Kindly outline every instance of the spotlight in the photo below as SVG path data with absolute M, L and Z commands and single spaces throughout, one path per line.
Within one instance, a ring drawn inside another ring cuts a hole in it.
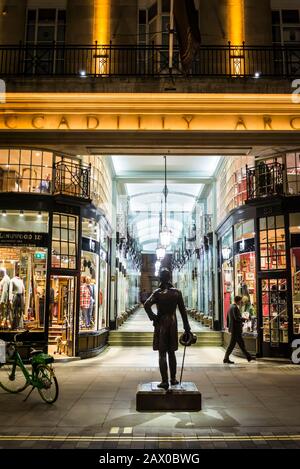
M 42 214 L 40 210 L 38 213 L 38 218 L 42 218 Z
M 86 77 L 86 71 L 85 70 L 81 70 L 79 73 L 81 77 Z
M 19 216 L 22 217 L 24 217 L 24 211 L 22 210 L 20 210 Z
M 258 79 L 256 78 L 260 78 L 261 74 L 260 72 L 255 72 L 254 77 L 254 78 Z
M 2 210 L 2 216 L 5 217 L 7 216 L 6 210 Z

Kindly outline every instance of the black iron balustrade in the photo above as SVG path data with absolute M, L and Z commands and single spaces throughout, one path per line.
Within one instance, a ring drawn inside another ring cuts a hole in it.
M 259 198 L 286 194 L 285 183 L 284 185 L 285 177 L 285 169 L 284 165 L 278 162 L 265 163 L 264 161 L 258 162 L 253 168 L 246 167 L 247 189 L 247 201 Z
M 142 77 L 149 76 L 160 76 L 169 74 L 168 47 L 154 44 L 146 46 L 122 45 L 108 45 L 102 46 L 96 43 L 92 45 L 64 45 L 53 43 L 49 45 L 32 45 L 20 43 L 19 45 L 0 45 L 0 76 L 76 76 L 84 78 L 90 76 L 95 77 L 128 76 Z M 192 66 L 188 75 L 192 76 L 237 78 L 282 77 L 290 78 L 300 76 L 300 45 L 278 46 L 248 46 L 244 45 L 236 46 L 229 44 L 225 46 L 202 45 L 196 53 Z M 173 75 L 184 75 L 180 62 L 179 51 L 175 47 Z
M 62 161 L 55 163 L 54 170 L 54 195 L 66 195 L 86 199 L 90 199 L 90 188 L 91 166 L 83 165 L 84 164 L 71 161 L 66 162 L 62 160 Z

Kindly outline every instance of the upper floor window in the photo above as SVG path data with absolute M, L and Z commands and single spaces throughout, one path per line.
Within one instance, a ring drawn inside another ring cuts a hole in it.
M 54 8 L 41 8 L 37 9 L 28 9 L 27 12 L 26 38 L 26 42 L 30 44 L 46 44 L 55 42 L 60 43 L 64 43 L 65 39 L 66 19 L 66 10 Z
M 293 10 L 287 10 L 274 10 L 272 13 L 272 23 L 273 43 L 279 45 L 300 43 L 300 10 L 297 9 Z

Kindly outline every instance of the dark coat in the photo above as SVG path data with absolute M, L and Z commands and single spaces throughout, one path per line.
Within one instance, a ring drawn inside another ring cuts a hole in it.
M 149 319 L 153 321 L 154 323 L 153 350 L 159 350 L 160 352 L 175 351 L 178 349 L 178 331 L 176 313 L 176 308 L 178 307 L 182 318 L 185 331 L 189 331 L 190 329 L 181 291 L 174 288 L 170 283 L 166 285 L 161 285 L 159 289 L 155 290 L 145 303 L 144 308 L 148 315 Z M 155 303 L 157 307 L 157 315 L 152 311 L 152 307 Z
M 236 304 L 232 304 L 230 307 L 228 314 L 228 324 L 229 332 L 234 335 L 242 335 L 243 321 L 240 311 L 240 310 Z

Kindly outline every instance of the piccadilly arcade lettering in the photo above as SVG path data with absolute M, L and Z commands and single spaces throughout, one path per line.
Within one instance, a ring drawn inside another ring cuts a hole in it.
M 21 114 L 14 113 L 2 115 L 0 122 L 0 128 L 12 130 L 24 129 L 43 130 L 60 130 L 64 131 L 73 130 L 85 130 L 89 131 L 106 130 L 185 130 L 191 131 L 212 130 L 231 130 L 235 131 L 260 130 L 266 131 L 283 130 L 300 131 L 300 116 L 279 115 L 229 115 L 225 114 L 211 115 L 202 114 L 186 115 L 177 114 L 167 115 L 154 114 L 150 115 L 140 115 L 130 114 L 126 115 L 88 114 L 79 115 L 75 114 L 64 115 L 56 114 Z

